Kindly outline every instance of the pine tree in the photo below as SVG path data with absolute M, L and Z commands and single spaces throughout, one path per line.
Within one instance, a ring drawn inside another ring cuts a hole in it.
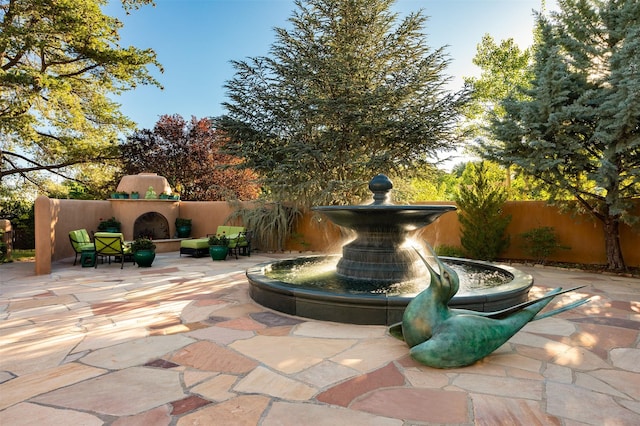
M 297 0 L 295 11 L 290 19 L 291 29 L 276 28 L 276 41 L 269 56 L 234 62 L 236 76 L 226 84 L 231 102 L 224 104 L 229 113 L 218 120 L 218 126 L 228 132 L 233 142 L 227 147 L 232 154 L 245 159 L 247 166 L 262 175 L 264 186 L 276 200 L 287 200 L 306 206 L 317 204 L 360 202 L 370 195 L 366 184 L 377 173 L 406 177 L 415 168 L 433 161 L 436 152 L 454 148 L 456 120 L 464 95 L 447 93 L 444 71 L 449 61 L 442 48 L 431 51 L 423 33 L 426 18 L 419 12 L 410 14 L 400 22 L 390 10 L 394 0 Z
M 488 163 L 484 161 L 477 163 L 468 163 L 462 179 L 469 181 L 469 185 L 462 184 L 455 199 L 459 210 L 458 217 L 461 227 L 461 243 L 465 250 L 467 257 L 489 261 L 495 260 L 499 254 L 508 248 L 510 242 L 508 237 L 505 233 L 507 227 L 511 220 L 511 215 L 504 215 L 502 209 L 507 197 L 507 193 L 501 181 L 489 178 Z
M 497 146 L 485 146 L 488 157 L 507 165 L 516 164 L 527 173 L 546 183 L 557 198 L 573 197 L 582 208 L 602 223 L 609 269 L 625 269 L 619 238 L 620 222 L 633 223 L 639 219 L 633 215 L 632 200 L 640 194 L 640 75 L 638 60 L 640 56 L 640 2 L 633 0 L 620 1 L 566 0 L 559 2 L 562 11 L 551 15 L 551 19 L 539 17 L 540 43 L 537 47 L 529 100 L 507 99 L 503 104 L 508 116 L 493 123 L 493 134 L 502 143 Z
M 111 96 L 133 88 L 139 84 L 160 85 L 148 70 L 152 65 L 162 70 L 153 50 L 120 45 L 119 38 L 122 22 L 102 13 L 103 0 L 48 1 L 30 0 L 1 0 L 0 5 L 0 139 L 2 143 L 2 163 L 0 169 L 0 178 L 19 178 L 44 188 L 46 181 L 38 172 L 43 171 L 46 179 L 52 173 L 67 178 L 79 170 L 85 172 L 85 176 L 96 173 L 109 161 L 118 158 L 117 139 L 121 133 L 133 129 L 136 125 L 121 113 L 119 104 L 112 100 Z M 151 3 L 151 0 L 120 0 L 126 10 Z M 81 169 L 88 164 L 95 167 Z

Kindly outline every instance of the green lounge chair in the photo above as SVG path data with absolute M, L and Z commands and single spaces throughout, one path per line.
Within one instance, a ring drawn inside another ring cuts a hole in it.
M 229 241 L 228 245 L 229 253 L 234 253 L 237 260 L 238 252 L 240 250 L 244 253 L 250 253 L 250 243 L 249 236 L 244 227 L 238 226 L 230 226 L 222 225 L 217 227 L 216 234 L 214 235 L 225 235 Z M 182 240 L 180 244 L 180 256 L 183 254 L 189 254 L 195 257 L 201 257 L 209 254 L 208 235 L 207 237 Z

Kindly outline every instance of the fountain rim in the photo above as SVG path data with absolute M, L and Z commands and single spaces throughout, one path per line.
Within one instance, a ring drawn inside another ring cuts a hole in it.
M 272 279 L 265 275 L 266 268 L 275 264 L 300 260 L 333 257 L 339 257 L 339 255 L 318 255 L 294 257 L 256 264 L 245 271 L 250 285 L 249 293 L 252 299 L 263 306 L 287 314 L 313 319 L 345 323 L 377 325 L 389 325 L 400 321 L 405 308 L 414 296 L 390 296 L 379 294 L 362 294 L 334 293 L 299 287 L 295 285 Z M 468 294 L 456 294 L 450 303 L 450 307 L 483 311 L 493 311 L 505 308 L 527 300 L 529 291 L 533 285 L 533 277 L 511 266 L 463 258 L 439 257 L 442 261 L 457 263 L 470 264 L 504 272 L 512 276 L 512 280 L 502 285 Z
M 393 211 L 397 210 L 401 211 L 440 212 L 438 211 L 447 212 L 457 210 L 456 205 L 407 205 L 385 204 L 364 204 L 362 205 L 340 205 L 318 206 L 312 207 L 311 210 L 320 212 L 327 211 L 365 211 L 378 210 Z

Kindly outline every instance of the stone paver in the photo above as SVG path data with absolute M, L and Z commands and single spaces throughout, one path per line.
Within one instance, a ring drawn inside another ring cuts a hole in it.
M 217 424 L 224 425 L 250 426 L 258 424 L 260 418 L 267 407 L 270 400 L 267 397 L 259 395 L 244 395 L 215 405 L 209 406 L 184 416 L 178 420 L 177 426 L 196 425 L 213 425 Z
M 175 353 L 169 360 L 178 364 L 209 371 L 226 372 L 236 374 L 241 374 L 246 373 L 257 367 L 258 363 L 248 358 L 238 354 L 224 347 L 208 341 L 202 341 L 186 346 Z
M 179 382 L 179 373 L 174 371 L 151 369 L 140 367 L 132 367 L 56 390 L 34 398 L 34 402 L 53 406 L 57 406 L 86 411 L 90 411 L 108 415 L 119 416 L 137 414 L 162 404 L 184 398 L 185 394 Z
M 298 372 L 321 362 L 326 358 L 333 356 L 351 347 L 357 341 L 342 339 L 327 339 L 287 336 L 267 336 L 259 335 L 253 338 L 234 342 L 228 346 L 237 351 L 257 360 L 276 370 L 289 374 Z M 282 348 L 282 351 L 274 350 L 274 348 Z
M 389 389 L 379 389 L 364 396 L 352 404 L 350 408 L 390 417 L 433 424 L 448 423 L 461 424 L 469 422 L 468 407 L 468 396 L 463 392 L 449 392 L 441 390 L 415 388 L 411 389 L 403 388 L 393 388 Z
M 94 366 L 107 369 L 121 369 L 146 363 L 159 357 L 165 354 L 181 348 L 194 342 L 194 340 L 184 336 L 178 335 L 172 336 L 164 336 L 148 337 L 96 350 L 88 354 L 82 358 L 82 362 Z
M 340 407 L 298 403 L 297 404 L 286 402 L 275 402 L 262 423 L 263 426 L 298 426 L 303 423 L 306 426 L 335 426 L 336 424 L 353 425 L 382 426 L 401 426 L 405 423 L 399 419 L 394 419 L 386 417 L 373 415 L 365 412 L 347 409 Z
M 585 285 L 580 294 L 594 297 L 590 304 L 528 325 L 490 356 L 469 367 L 441 370 L 420 365 L 409 357 L 406 345 L 388 335 L 386 327 L 350 325 L 310 320 L 267 310 L 249 299 L 245 268 L 281 256 L 257 254 L 221 262 L 160 252 L 151 268 L 101 264 L 97 269 L 72 266 L 72 259 L 54 263 L 51 275 L 33 276 L 33 264 L 0 264 L 0 425 L 80 425 L 153 426 L 207 424 L 332 426 L 336 424 L 396 426 L 443 424 L 471 426 L 505 424 L 550 425 L 640 425 L 640 279 L 547 268 L 520 267 L 536 279 L 532 294 L 541 294 L 549 288 Z
M 264 367 L 260 366 L 252 371 L 235 386 L 234 390 L 240 393 L 265 393 L 270 396 L 281 399 L 297 401 L 305 401 L 309 399 L 316 393 L 316 389 L 303 383 L 290 379 L 268 369 Z
M 3 424 L 15 426 L 30 426 L 35 424 L 53 426 L 99 426 L 105 423 L 97 416 L 76 411 L 72 411 L 47 407 L 41 405 L 29 403 L 21 403 L 7 409 L 0 414 L 0 420 Z M 26 417 L 25 413 L 30 413 Z
M 106 373 L 105 370 L 99 369 L 78 364 L 73 363 L 63 365 L 59 367 L 46 370 L 37 371 L 31 374 L 23 375 L 7 381 L 0 385 L 0 409 L 4 409 L 18 402 L 28 400 L 33 397 L 42 394 L 77 383 Z
M 202 396 L 212 401 L 225 401 L 237 395 L 229 391 L 239 378 L 232 375 L 222 374 L 214 377 L 192 388 L 191 387 L 191 392 Z

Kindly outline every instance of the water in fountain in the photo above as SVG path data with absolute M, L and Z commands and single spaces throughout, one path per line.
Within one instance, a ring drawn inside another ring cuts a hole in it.
M 266 276 L 275 280 L 293 284 L 301 288 L 347 294 L 379 294 L 389 296 L 414 296 L 426 288 L 429 283 L 429 275 L 427 269 L 420 261 L 419 268 L 411 264 L 411 273 L 415 273 L 421 270 L 425 272 L 410 279 L 399 279 L 395 280 L 351 278 L 338 273 L 337 266 L 340 260 L 340 256 L 323 256 L 309 257 L 278 262 L 264 272 Z M 445 262 L 457 273 L 461 284 L 457 295 L 472 295 L 475 291 L 488 289 L 500 286 L 512 280 L 514 276 L 500 269 L 493 270 L 488 268 L 464 263 L 456 263 L 455 259 L 445 258 Z

